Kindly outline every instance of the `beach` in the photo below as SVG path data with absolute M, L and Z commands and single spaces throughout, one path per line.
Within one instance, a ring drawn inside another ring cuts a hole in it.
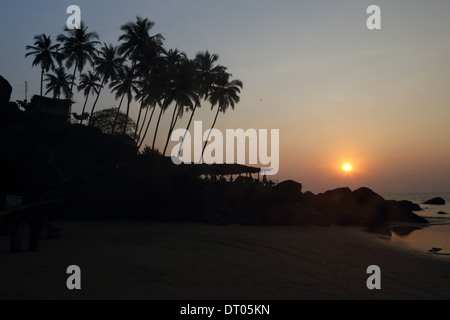
M 223 227 L 201 224 L 166 224 L 132 221 L 91 221 L 87 222 L 61 222 L 62 238 L 42 241 L 38 252 L 8 253 L 9 240 L 7 236 L 0 236 L 0 299 L 138 299 L 161 300 L 243 300 L 377 299 L 450 299 L 450 257 L 418 252 L 391 242 L 389 237 L 368 233 L 356 227 L 318 227 L 314 226 L 292 227 L 251 227 L 235 225 Z M 78 265 L 81 269 L 82 290 L 71 291 L 66 288 L 66 268 L 71 265 Z M 381 267 L 381 290 L 369 290 L 366 285 L 368 277 L 367 268 L 372 265 Z

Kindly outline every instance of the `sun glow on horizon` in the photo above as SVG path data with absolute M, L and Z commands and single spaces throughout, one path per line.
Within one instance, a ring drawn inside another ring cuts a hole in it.
M 348 172 L 352 171 L 352 166 L 350 164 L 346 164 L 343 166 L 343 170 L 346 172 Z

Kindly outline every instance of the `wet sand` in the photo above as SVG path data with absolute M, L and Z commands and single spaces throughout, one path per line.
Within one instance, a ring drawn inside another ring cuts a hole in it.
M 5 236 L 0 236 L 0 299 L 157 299 L 232 300 L 249 299 L 256 300 L 355 299 L 450 299 L 450 258 L 415 252 L 394 244 L 385 238 L 350 227 L 255 227 L 233 226 L 222 227 L 196 224 L 160 224 L 118 221 L 114 222 L 71 222 L 61 223 L 63 230 L 61 240 L 43 240 L 39 252 L 8 253 L 9 239 Z M 82 291 L 69 291 L 66 286 L 67 275 L 66 270 L 69 265 L 79 265 L 82 272 Z M 369 265 L 378 265 L 381 269 L 381 290 L 367 290 L 366 281 L 369 276 L 366 272 Z

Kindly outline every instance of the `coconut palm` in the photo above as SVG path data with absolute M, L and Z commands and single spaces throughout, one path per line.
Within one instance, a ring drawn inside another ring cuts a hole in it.
M 87 62 L 93 64 L 97 53 L 96 46 L 101 42 L 97 41 L 100 38 L 96 32 L 87 32 L 88 26 L 87 28 L 82 21 L 79 29 L 70 29 L 66 27 L 64 28 L 65 34 L 58 35 L 57 39 L 62 45 L 62 52 L 66 61 L 66 66 L 69 70 L 74 65 L 73 78 L 70 89 L 73 94 L 73 87 L 77 70 L 81 74 Z
M 149 56 L 152 56 L 156 59 L 162 47 L 162 43 L 164 39 L 160 33 L 152 36 L 149 34 L 154 25 L 154 23 L 147 18 L 143 19 L 140 16 L 136 17 L 136 22 L 130 22 L 120 27 L 123 33 L 119 38 L 120 43 L 119 49 L 119 53 L 125 57 L 130 59 L 134 65 L 139 61 L 148 61 Z M 144 56 L 147 59 L 143 59 Z
M 160 110 L 156 126 L 152 146 L 153 151 L 154 149 L 158 131 L 162 115 L 174 100 L 173 95 L 169 94 L 173 83 L 173 80 L 177 71 L 177 67 L 180 62 L 186 58 L 185 54 L 176 49 L 165 52 L 157 59 L 157 63 L 155 63 L 151 76 L 153 82 L 152 93 L 152 100 L 159 106 Z M 175 106 L 169 130 L 171 129 L 178 108 Z
M 206 51 L 197 53 L 195 60 L 196 68 L 196 79 L 198 87 L 198 93 L 200 98 L 204 100 L 208 100 L 210 92 L 212 88 L 215 83 L 217 78 L 221 71 L 225 71 L 227 69 L 224 67 L 219 65 L 215 65 L 219 58 L 219 56 L 215 54 L 210 54 L 208 50 Z M 197 108 L 201 107 L 201 103 L 193 105 L 195 106 L 191 110 L 191 115 L 187 125 L 186 132 L 188 132 Z M 178 157 L 180 156 L 186 134 L 185 135 L 181 143 L 178 153 Z
M 33 38 L 35 39 L 34 46 L 26 46 L 26 50 L 32 50 L 25 55 L 25 57 L 32 55 L 36 56 L 35 57 L 32 64 L 33 67 L 39 65 L 41 68 L 41 74 L 40 95 L 43 96 L 43 83 L 44 73 L 55 69 L 55 62 L 58 62 L 60 58 L 59 49 L 60 45 L 58 44 L 52 45 L 51 37 L 44 34 L 40 34 L 42 35 L 37 35 Z
M 126 96 L 128 101 L 127 106 L 126 117 L 128 120 L 129 115 L 131 100 L 132 102 L 133 93 L 138 94 L 140 89 L 138 87 L 139 83 L 136 77 L 136 72 L 134 68 L 128 66 L 124 66 L 119 72 L 117 78 L 111 82 L 110 87 L 114 93 L 114 90 L 116 93 L 116 98 L 120 96 L 125 97 Z M 127 125 L 127 120 L 125 121 L 123 128 L 123 134 L 127 133 L 126 132 Z M 112 131 L 114 135 L 115 129 L 115 124 L 114 122 Z M 119 107 L 118 110 L 117 115 L 119 115 L 120 109 Z
M 108 45 L 105 42 L 100 49 L 94 63 L 96 75 L 101 76 L 102 78 L 101 86 L 98 92 L 97 97 L 92 107 L 91 112 L 91 118 L 94 113 L 96 106 L 100 96 L 101 90 L 106 84 L 107 82 L 116 78 L 119 72 L 123 68 L 124 59 L 118 55 L 117 47 L 114 47 L 112 44 Z M 91 122 L 88 123 L 91 124 Z
M 81 74 L 80 78 L 80 82 L 77 88 L 78 90 L 79 91 L 84 90 L 83 92 L 85 97 L 86 97 L 83 107 L 82 116 L 85 114 L 85 110 L 88 100 L 90 94 L 98 94 L 101 87 L 100 81 L 100 77 L 92 72 L 93 71 L 88 71 L 88 73 Z M 83 120 L 81 117 L 80 124 L 82 124 Z
M 161 61 L 162 55 L 166 53 L 162 46 L 162 42 L 156 41 L 151 41 L 148 45 L 141 48 L 141 52 L 136 61 L 134 61 L 136 70 L 142 84 L 140 93 L 138 99 L 145 98 L 140 102 L 144 103 L 141 106 L 138 117 L 137 125 L 139 125 L 142 110 L 145 108 L 146 112 L 145 119 L 149 110 L 148 106 L 152 107 L 152 113 L 148 122 L 147 127 L 148 127 L 152 119 L 155 109 L 153 108 L 156 104 L 154 99 L 154 95 L 150 94 L 151 92 L 155 91 L 153 87 L 159 85 L 154 83 L 155 78 L 154 74 L 157 73 L 156 68 Z M 144 120 L 141 127 L 141 133 L 145 124 Z M 138 136 L 142 136 L 140 132 Z
M 152 70 L 163 50 L 162 45 L 164 39 L 160 33 L 152 36 L 150 34 L 151 29 L 154 27 L 154 23 L 146 18 L 136 17 L 136 22 L 130 22 L 120 27 L 123 33 L 119 38 L 120 44 L 119 49 L 119 53 L 125 57 L 130 59 L 137 73 L 137 77 L 141 78 L 141 82 L 147 82 L 145 86 L 141 86 L 141 90 L 136 98 L 141 101 L 141 107 L 139 111 L 138 119 L 135 132 L 135 139 L 136 139 L 142 111 L 144 108 L 149 106 L 145 92 L 141 91 L 145 89 L 149 90 L 147 77 L 151 74 Z M 152 118 L 151 116 L 147 128 L 149 125 Z
M 172 119 L 171 125 L 163 153 L 165 156 L 169 141 L 178 119 L 182 117 L 184 109 L 193 110 L 200 104 L 200 100 L 198 79 L 196 69 L 196 65 L 194 61 L 187 59 L 182 59 L 177 65 L 173 77 L 171 86 L 169 88 L 168 94 L 171 100 L 175 101 L 175 109 L 176 113 L 175 118 Z
M 165 57 L 160 57 L 158 61 L 153 70 L 149 79 L 151 84 L 151 90 L 146 98 L 149 100 L 149 104 L 154 106 L 155 110 L 157 105 L 160 110 L 155 129 L 152 146 L 152 150 L 156 149 L 155 148 L 155 144 L 162 114 L 166 111 L 172 101 L 168 98 L 166 94 L 166 90 L 170 83 L 170 79 Z M 146 130 L 144 134 L 141 139 L 140 144 L 141 146 L 147 134 L 149 124 L 148 122 Z
M 139 144 L 141 134 L 146 120 L 147 120 L 148 112 L 151 106 L 154 106 L 153 102 L 150 97 L 151 89 L 152 91 L 151 85 L 152 86 L 150 78 L 150 74 L 146 77 L 142 77 L 138 80 L 139 86 L 139 91 L 136 95 L 135 100 L 140 102 L 140 106 L 134 136 L 135 141 Z M 143 109 L 147 109 L 146 110 L 142 123 L 140 131 L 139 129 L 140 121 Z M 152 119 L 154 112 L 155 108 L 154 107 L 147 125 L 149 125 Z M 137 134 L 139 130 L 139 135 Z
M 53 91 L 53 98 L 60 99 L 61 93 L 64 93 L 66 99 L 71 99 L 72 94 L 70 88 L 70 84 L 72 80 L 72 76 L 66 73 L 66 71 L 63 67 L 59 67 L 54 70 L 54 74 L 46 74 L 46 78 L 45 81 L 48 82 L 46 86 L 47 88 L 46 94 Z
M 209 96 L 209 101 L 211 104 L 211 111 L 217 104 L 217 111 L 212 125 L 210 130 L 213 130 L 216 124 L 219 112 L 225 113 L 230 106 L 234 111 L 235 104 L 239 103 L 240 99 L 239 95 L 243 86 L 242 81 L 238 80 L 231 80 L 232 75 L 228 73 L 224 70 L 221 70 L 217 78 L 215 85 L 211 89 Z M 209 134 L 204 146 L 202 153 L 202 158 L 208 142 L 211 131 L 209 131 Z M 202 160 L 200 158 L 200 163 Z

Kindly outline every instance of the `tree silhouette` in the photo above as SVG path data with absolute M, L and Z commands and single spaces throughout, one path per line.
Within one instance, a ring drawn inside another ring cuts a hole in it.
M 127 118 L 125 114 L 121 112 L 117 113 L 117 108 L 108 108 L 110 109 L 105 109 L 95 112 L 92 118 L 92 126 L 100 129 L 104 133 L 108 134 L 117 135 L 117 133 L 113 132 L 113 128 L 114 122 L 121 127 L 126 125 L 125 133 L 119 133 L 132 137 L 134 132 L 134 128 L 135 124 L 133 120 L 129 118 Z
M 61 44 L 52 45 L 51 37 L 44 34 L 40 34 L 42 35 L 37 35 L 33 38 L 35 39 L 34 46 L 26 46 L 26 50 L 32 50 L 25 55 L 25 57 L 32 55 L 36 56 L 35 57 L 32 64 L 33 67 L 39 65 L 41 69 L 40 95 L 43 96 L 43 83 L 44 73 L 55 69 L 55 60 L 57 63 L 60 59 L 59 48 Z
M 98 92 L 97 97 L 92 107 L 91 112 L 91 118 L 93 114 L 101 93 L 101 89 L 105 86 L 107 82 L 116 78 L 119 71 L 123 69 L 124 58 L 119 56 L 117 48 L 112 45 L 108 45 L 104 43 L 95 59 L 95 71 L 97 75 L 102 77 L 101 87 Z
M 96 46 L 101 42 L 94 40 L 100 38 L 96 32 L 87 32 L 88 26 L 87 28 L 82 21 L 79 29 L 70 29 L 66 26 L 64 30 L 67 35 L 63 34 L 58 35 L 57 39 L 62 45 L 62 52 L 66 61 L 66 66 L 69 70 L 74 64 L 74 69 L 72 81 L 70 88 L 71 93 L 73 93 L 73 88 L 77 69 L 81 74 L 87 62 L 93 64 L 97 53 Z
M 133 68 L 128 66 L 124 66 L 122 70 L 120 70 L 116 79 L 110 83 L 110 87 L 114 93 L 116 90 L 116 98 L 119 96 L 125 97 L 126 95 L 128 101 L 126 115 L 126 119 L 128 119 L 129 115 L 131 100 L 132 102 L 133 92 L 137 94 L 139 91 L 138 87 L 139 83 L 136 77 L 136 73 Z M 124 135 L 127 127 L 126 120 L 123 126 L 123 133 Z M 112 135 L 115 131 L 115 123 L 113 126 Z M 118 109 L 117 116 L 119 116 L 120 109 Z
M 162 115 L 174 100 L 173 95 L 169 94 L 176 72 L 177 66 L 182 60 L 186 58 L 185 54 L 176 49 L 174 50 L 164 51 L 157 61 L 153 70 L 152 77 L 154 85 L 153 90 L 153 97 L 155 102 L 160 108 L 160 110 L 156 126 L 152 145 L 152 149 L 154 149 L 160 122 Z M 177 106 L 175 106 L 169 130 L 169 132 L 175 117 Z
M 72 76 L 66 73 L 65 69 L 63 67 L 59 67 L 54 70 L 55 74 L 46 74 L 46 78 L 45 81 L 49 83 L 47 83 L 47 89 L 46 94 L 53 91 L 53 98 L 59 99 L 63 92 L 66 98 L 67 99 L 71 99 L 72 93 L 71 95 L 70 84 L 72 80 Z
M 144 61 L 143 57 L 149 58 L 149 52 L 156 53 L 155 58 L 157 57 L 157 53 L 161 51 L 163 38 L 161 34 L 150 36 L 150 30 L 154 27 L 154 23 L 147 18 L 143 19 L 140 16 L 136 17 L 136 22 L 130 22 L 124 25 L 120 28 L 123 33 L 119 38 L 119 41 L 122 42 L 119 47 L 119 53 L 125 57 L 130 59 L 134 65 L 139 61 Z
M 182 58 L 175 66 L 171 85 L 168 89 L 168 94 L 171 100 L 175 101 L 174 117 L 172 119 L 168 135 L 164 149 L 163 154 L 165 156 L 171 135 L 176 125 L 178 118 L 182 117 L 184 109 L 193 110 L 200 104 L 198 78 L 196 75 L 196 65 L 194 61 L 184 58 Z
M 217 78 L 221 71 L 225 71 L 225 67 L 219 65 L 215 66 L 215 64 L 218 60 L 219 56 L 215 54 L 210 54 L 208 50 L 206 51 L 197 53 L 195 60 L 196 75 L 195 75 L 198 88 L 198 92 L 199 98 L 204 100 L 208 100 L 211 91 L 213 86 L 217 80 Z M 188 132 L 197 108 L 201 106 L 200 102 L 199 104 L 195 104 L 193 109 L 191 109 L 191 115 L 186 128 L 186 133 Z M 186 136 L 184 136 L 180 145 L 178 153 L 178 157 L 180 156 L 184 142 Z
M 120 53 L 131 60 L 132 64 L 136 71 L 136 77 L 139 78 L 141 83 L 140 90 L 136 98 L 141 101 L 135 132 L 135 139 L 137 139 L 137 134 L 143 108 L 147 108 L 148 112 L 148 106 L 155 104 L 151 101 L 148 92 L 152 89 L 148 86 L 152 81 L 149 80 L 160 55 L 164 51 L 162 47 L 164 37 L 160 34 L 150 35 L 150 31 L 154 27 L 154 23 L 146 18 L 144 19 L 138 16 L 135 22 L 130 22 L 120 27 L 123 33 L 119 38 L 120 43 L 119 50 Z M 147 125 L 146 134 L 153 116 L 154 108 Z M 141 129 L 144 127 L 145 121 L 141 124 Z
M 102 85 L 98 82 L 100 81 L 100 77 L 95 74 L 91 71 L 88 71 L 87 75 L 86 73 L 85 73 L 80 76 L 80 82 L 78 86 L 78 91 L 84 90 L 84 95 L 86 98 L 83 107 L 82 116 L 84 115 L 89 96 L 91 93 L 94 94 L 98 94 Z M 82 117 L 80 121 L 81 125 L 84 119 L 84 118 Z
M 209 96 L 209 100 L 211 104 L 211 111 L 217 104 L 217 111 L 211 129 L 212 131 L 214 129 L 219 113 L 220 112 L 225 113 L 230 106 L 234 111 L 235 104 L 239 103 L 240 99 L 239 95 L 243 86 L 242 81 L 238 80 L 231 80 L 232 75 L 228 73 L 224 70 L 221 70 L 218 76 L 217 80 L 215 84 L 212 88 Z M 211 131 L 210 131 L 207 139 L 204 145 L 202 153 L 202 158 L 208 142 Z M 200 158 L 200 163 L 202 160 Z

